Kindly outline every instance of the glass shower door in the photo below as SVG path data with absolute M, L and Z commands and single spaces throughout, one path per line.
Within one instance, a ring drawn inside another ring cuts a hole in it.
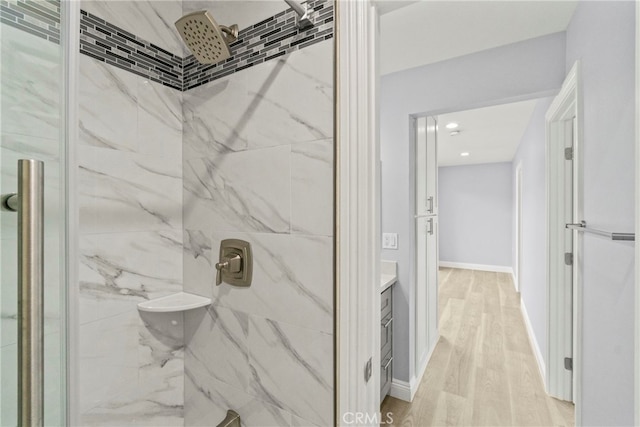
M 63 425 L 65 421 L 64 328 L 64 281 L 65 207 L 63 164 L 65 149 L 62 75 L 63 53 L 60 41 L 61 3 L 53 0 L 20 1 L 10 0 L 0 5 L 0 192 L 4 195 L 18 192 L 18 160 L 23 159 L 35 159 L 44 163 L 43 191 L 44 195 L 43 236 L 44 253 L 42 286 L 44 295 L 43 322 L 43 358 L 42 383 L 44 402 L 40 407 L 45 425 Z M 21 394 L 18 384 L 19 362 L 18 299 L 20 292 L 18 280 L 18 213 L 5 208 L 0 211 L 0 426 L 18 426 L 18 404 Z

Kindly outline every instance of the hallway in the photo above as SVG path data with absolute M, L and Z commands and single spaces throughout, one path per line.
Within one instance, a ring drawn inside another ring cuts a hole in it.
M 393 426 L 426 426 L 461 425 L 468 426 L 491 425 L 514 426 L 574 426 L 573 405 L 548 397 L 544 390 L 534 355 L 528 341 L 526 329 L 521 315 L 519 298 L 509 274 L 467 270 L 441 268 L 439 286 L 440 338 L 412 404 L 388 396 L 383 403 L 381 410 L 384 420 L 386 412 L 392 412 Z

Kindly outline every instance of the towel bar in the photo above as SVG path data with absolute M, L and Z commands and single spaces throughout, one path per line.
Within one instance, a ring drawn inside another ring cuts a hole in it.
M 635 241 L 635 233 L 630 233 L 610 232 L 591 228 L 587 227 L 586 221 L 582 221 L 577 224 L 566 224 L 566 228 L 578 231 L 594 234 L 605 237 L 611 240 L 618 241 Z

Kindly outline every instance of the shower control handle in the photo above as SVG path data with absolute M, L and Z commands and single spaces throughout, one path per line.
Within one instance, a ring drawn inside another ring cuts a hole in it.
M 251 246 L 248 242 L 236 239 L 227 239 L 220 242 L 220 249 L 219 262 L 214 265 L 217 271 L 216 278 L 216 285 L 221 285 L 223 281 L 229 285 L 245 287 L 250 286 L 252 278 L 252 255 Z
M 221 273 L 224 271 L 230 273 L 237 273 L 241 272 L 242 268 L 242 259 L 240 255 L 236 254 L 222 260 L 222 261 L 215 264 L 215 267 L 218 272 L 216 281 L 218 286 L 222 281 Z
M 225 270 L 232 273 L 236 273 L 241 271 L 242 261 L 241 256 L 236 254 L 228 258 L 225 258 L 223 262 L 216 263 L 215 267 L 218 270 Z
M 217 271 L 216 280 L 216 285 L 220 285 L 222 282 L 222 277 L 223 273 L 238 273 L 242 271 L 242 257 L 238 254 L 234 254 L 228 257 L 226 256 L 222 256 L 220 262 L 216 263 L 215 267 Z

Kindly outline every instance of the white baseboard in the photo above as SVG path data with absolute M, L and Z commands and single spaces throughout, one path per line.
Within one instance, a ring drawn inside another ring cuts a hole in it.
M 509 273 L 513 274 L 513 268 L 510 266 L 499 266 L 478 264 L 464 263 L 444 261 L 439 261 L 439 267 L 453 268 L 473 270 L 483 271 L 487 271 L 505 273 Z
M 520 304 L 522 316 L 527 330 L 529 342 L 534 352 L 535 357 L 537 361 L 538 366 L 542 381 L 545 387 L 545 391 L 547 389 L 546 378 L 546 367 L 545 362 L 537 341 L 535 337 L 525 305 L 523 300 L 521 298 Z
M 412 393 L 411 387 L 409 382 L 404 381 L 393 378 L 392 381 L 390 390 L 389 395 L 395 398 L 408 402 L 412 402 L 415 392 Z
M 393 397 L 411 403 L 414 397 L 426 371 L 426 369 L 436 347 L 440 337 L 438 333 L 438 337 L 434 341 L 434 343 L 423 363 L 419 369 L 416 376 L 413 377 L 410 382 L 399 380 L 394 378 L 393 377 L 389 394 Z

